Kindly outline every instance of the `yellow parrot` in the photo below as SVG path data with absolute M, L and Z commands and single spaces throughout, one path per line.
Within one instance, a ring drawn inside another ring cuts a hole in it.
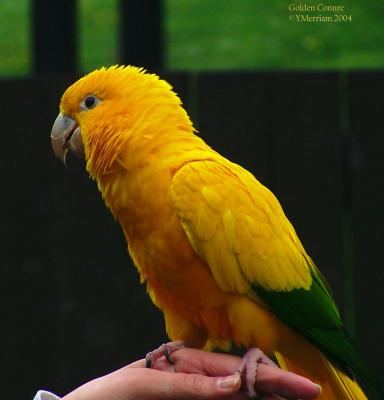
M 52 145 L 56 155 L 64 160 L 68 149 L 85 158 L 87 171 L 96 182 L 106 204 L 120 224 L 128 243 L 128 249 L 152 300 L 163 312 L 168 336 L 194 347 L 228 349 L 231 343 L 247 348 L 256 346 L 268 355 L 275 356 L 280 366 L 309 378 L 322 386 L 321 399 L 367 399 L 354 377 L 366 379 L 375 386 L 380 386 L 357 355 L 345 330 L 327 284 L 302 245 L 275 196 L 248 171 L 220 155 L 196 135 L 192 124 L 178 97 L 167 82 L 141 68 L 130 66 L 114 66 L 97 70 L 83 77 L 67 89 L 61 98 L 60 111 L 51 132 Z

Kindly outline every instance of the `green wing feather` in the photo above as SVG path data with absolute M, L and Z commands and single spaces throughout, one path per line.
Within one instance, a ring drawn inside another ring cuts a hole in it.
M 309 340 L 347 372 L 349 368 L 357 375 L 369 381 L 377 387 L 377 383 L 356 353 L 349 337 L 344 328 L 326 282 L 307 254 L 274 195 L 243 168 L 217 155 L 216 159 L 190 162 L 182 167 L 173 178 L 171 189 L 171 198 L 178 212 L 182 225 L 191 244 L 200 257 L 207 263 L 217 283 L 223 290 L 250 295 L 255 292 L 279 318 Z
M 371 378 L 370 373 L 354 349 L 350 339 L 341 321 L 334 302 L 328 292 L 324 291 L 323 282 L 314 273 L 312 286 L 309 291 L 302 289 L 295 289 L 289 292 L 276 292 L 268 291 L 254 284 L 252 287 L 257 294 L 280 319 L 296 330 L 314 344 L 343 370 L 348 374 L 350 369 L 359 376 L 370 381 Z

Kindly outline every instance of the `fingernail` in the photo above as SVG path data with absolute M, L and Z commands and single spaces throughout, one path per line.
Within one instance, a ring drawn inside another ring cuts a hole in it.
M 218 386 L 222 389 L 231 389 L 239 385 L 240 380 L 240 376 L 239 374 L 235 374 L 233 375 L 221 378 L 218 378 L 217 382 Z
M 322 392 L 322 387 L 320 385 L 316 384 L 316 385 L 319 389 L 319 394 L 323 393 Z

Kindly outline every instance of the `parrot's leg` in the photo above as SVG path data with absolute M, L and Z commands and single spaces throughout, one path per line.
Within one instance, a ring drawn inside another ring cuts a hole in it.
M 185 347 L 185 345 L 183 341 L 172 341 L 174 342 L 169 342 L 161 345 L 160 347 L 156 349 L 151 352 L 147 353 L 146 358 L 145 356 L 146 362 L 146 366 L 147 368 L 151 368 L 156 360 L 163 356 L 165 357 L 169 364 L 173 365 L 174 363 L 171 357 L 172 353 Z
M 266 356 L 260 349 L 256 348 L 252 348 L 247 351 L 242 360 L 237 370 L 240 375 L 242 379 L 242 385 L 247 391 L 248 396 L 251 398 L 256 398 L 257 394 L 255 388 L 257 369 L 257 365 L 261 363 L 269 365 L 276 366 L 276 364 Z

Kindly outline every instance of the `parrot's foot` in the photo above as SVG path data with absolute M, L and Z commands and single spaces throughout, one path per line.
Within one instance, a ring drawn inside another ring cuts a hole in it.
M 146 366 L 147 368 L 151 368 L 156 360 L 162 357 L 163 356 L 165 357 L 169 364 L 173 365 L 174 363 L 171 357 L 172 353 L 185 347 L 185 345 L 183 341 L 172 341 L 174 342 L 170 342 L 163 344 L 158 348 L 151 352 L 147 353 L 146 358 L 145 356 L 146 362 Z
M 242 360 L 237 370 L 241 377 L 242 381 L 242 386 L 247 390 L 247 395 L 251 398 L 257 398 L 257 393 L 255 388 L 257 369 L 258 364 L 262 363 L 264 364 L 276 366 L 260 349 L 256 348 L 252 348 L 247 351 Z

